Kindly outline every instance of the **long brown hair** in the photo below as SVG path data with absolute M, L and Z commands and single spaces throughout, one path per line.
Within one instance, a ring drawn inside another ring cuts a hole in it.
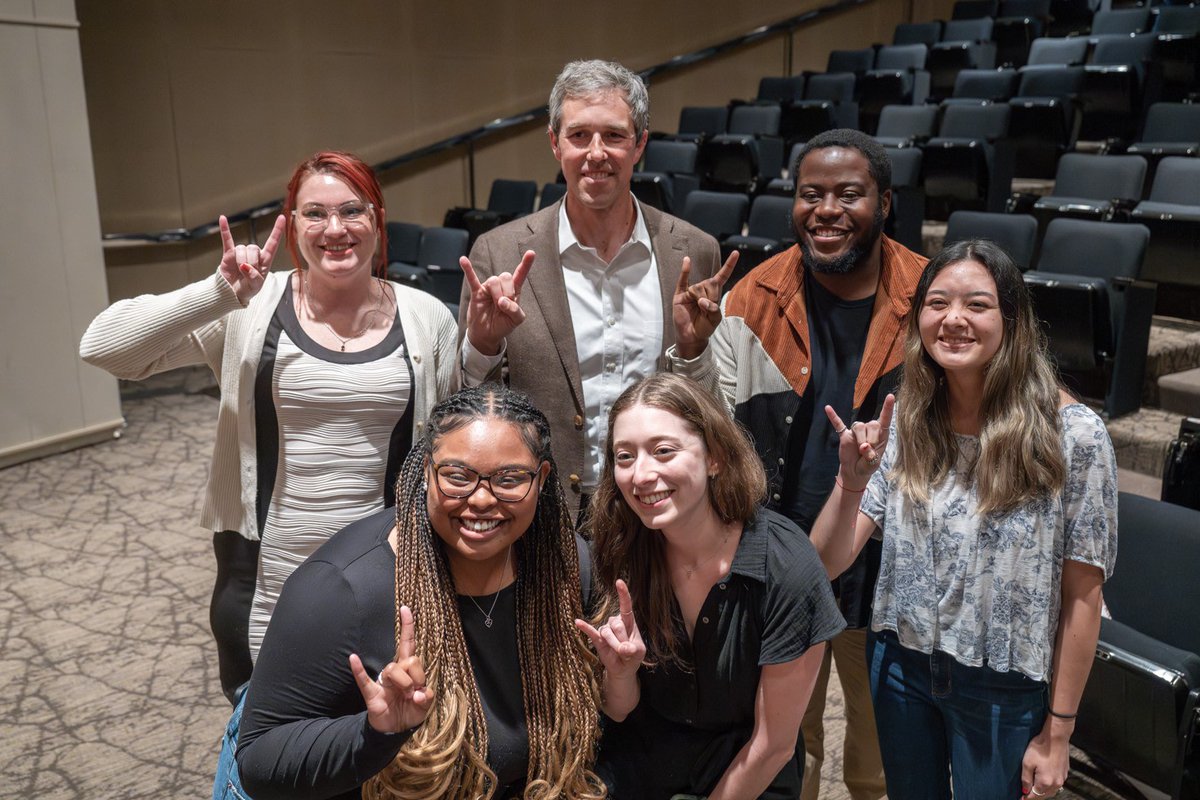
M 481 418 L 496 418 L 516 425 L 534 457 L 550 463 L 550 473 L 542 484 L 532 525 L 515 544 L 517 635 L 529 745 L 527 781 L 523 796 L 529 800 L 564 798 L 598 800 L 606 796 L 605 787 L 592 770 L 599 736 L 598 662 L 573 624 L 582 615 L 578 555 L 570 517 L 551 454 L 549 422 L 524 395 L 493 384 L 464 390 L 440 402 L 431 412 L 426 434 L 405 460 L 397 482 L 396 637 L 400 636 L 399 608 L 403 604 L 412 608 L 416 634 L 416 652 L 423 660 L 428 685 L 435 698 L 429 717 L 414 733 L 390 765 L 363 786 L 365 798 L 452 798 L 464 800 L 492 796 L 497 787 L 495 774 L 486 763 L 489 734 L 463 633 L 455 586 L 441 540 L 430 525 L 426 508 L 428 463 L 439 437 Z
M 746 431 L 730 417 L 724 405 L 692 379 L 670 373 L 657 373 L 624 390 L 609 412 L 604 468 L 590 507 L 594 542 L 593 555 L 596 583 L 595 621 L 602 622 L 619 610 L 614 585 L 617 578 L 626 580 L 646 645 L 648 663 L 680 663 L 679 644 L 670 616 L 674 596 L 666 566 L 661 535 L 647 528 L 623 497 L 614 477 L 613 433 L 618 415 L 637 405 L 663 409 L 681 418 L 694 432 L 703 438 L 709 456 L 720 468 L 709 484 L 709 499 L 716 514 L 723 523 L 751 522 L 768 489 L 765 472 Z
M 1018 268 L 1003 249 L 988 240 L 966 240 L 947 246 L 928 263 L 915 290 L 905 343 L 903 376 L 897 399 L 897 460 L 892 470 L 900 488 L 912 502 L 928 503 L 929 489 L 945 480 L 959 450 L 950 423 L 948 390 L 942 369 L 923 348 L 918 321 L 931 283 L 943 269 L 958 262 L 971 261 L 980 264 L 995 281 L 1003 324 L 1002 343 L 986 369 L 981 410 L 980 450 L 967 478 L 976 482 L 980 513 L 1000 512 L 1059 491 L 1066 482 L 1060 416 L 1060 385 L 1030 298 Z

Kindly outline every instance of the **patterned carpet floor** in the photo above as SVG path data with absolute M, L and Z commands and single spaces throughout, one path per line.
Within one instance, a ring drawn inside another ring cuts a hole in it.
M 0 798 L 192 798 L 209 796 L 219 741 L 230 708 L 219 691 L 215 652 L 206 616 L 214 572 L 210 536 L 196 525 L 212 442 L 216 405 L 195 375 L 166 376 L 126 396 L 124 410 L 129 427 L 113 442 L 0 470 Z M 822 798 L 841 800 L 850 796 L 833 776 L 840 775 L 843 702 L 834 677 L 826 713 L 827 747 Z M 1075 779 L 1062 797 L 1101 800 L 1120 796 Z

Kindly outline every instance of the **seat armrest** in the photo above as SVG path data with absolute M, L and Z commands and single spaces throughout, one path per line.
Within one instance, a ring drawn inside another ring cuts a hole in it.
M 1028 192 L 1013 192 L 1006 203 L 1005 208 L 1006 213 L 1012 213 L 1031 214 L 1034 205 L 1041 196 Z

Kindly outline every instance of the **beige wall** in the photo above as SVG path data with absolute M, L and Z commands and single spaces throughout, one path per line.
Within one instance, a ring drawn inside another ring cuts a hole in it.
M 561 64 L 574 58 L 610 57 L 638 70 L 824 4 L 827 0 L 770 0 L 699 7 L 690 0 L 611 0 L 605 4 L 519 3 L 428 3 L 358 0 L 332 5 L 325 0 L 200 0 L 178 4 L 151 0 L 77 0 L 103 231 L 124 232 L 195 226 L 280 196 L 293 166 L 308 153 L 327 147 L 351 149 L 373 164 L 468 128 L 541 105 Z M 674 131 L 680 107 L 753 96 L 759 76 L 784 72 L 785 38 L 775 37 L 705 64 L 660 77 L 652 85 L 652 127 Z M 190 244 L 106 249 L 108 288 L 113 298 L 171 288 L 210 273 L 219 257 L 215 240 Z M 447 207 L 468 204 L 465 149 L 382 175 L 390 218 L 438 225 Z M 796 34 L 792 69 L 823 69 L 828 49 L 889 41 L 894 24 L 908 18 L 910 0 L 877 0 Z M 558 172 L 540 122 L 480 145 L 476 157 L 477 201 L 483 205 L 494 177 L 524 177 L 550 182 Z
M 107 302 L 75 11 L 73 0 L 0 0 L 0 172 L 4 177 L 0 238 L 4 241 L 0 298 L 0 466 L 110 436 L 121 423 L 115 380 L 78 360 L 78 341 L 87 323 Z

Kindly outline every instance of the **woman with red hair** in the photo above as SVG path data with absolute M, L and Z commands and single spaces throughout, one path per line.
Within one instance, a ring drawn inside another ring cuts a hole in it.
M 284 207 L 264 245 L 235 243 L 225 216 L 219 220 L 223 254 L 214 274 L 173 292 L 119 301 L 96 317 L 81 341 L 81 357 L 121 378 L 136 380 L 179 366 L 207 364 L 221 386 L 217 433 L 201 522 L 213 534 L 218 567 L 210 618 L 218 645 L 222 689 L 236 705 L 284 580 L 321 543 L 349 523 L 390 504 L 396 474 L 432 407 L 453 390 L 457 327 L 447 308 L 432 296 L 385 280 L 386 236 L 383 194 L 371 168 L 350 153 L 318 152 L 298 166 L 290 180 Z M 285 240 L 296 269 L 270 271 L 275 255 Z

